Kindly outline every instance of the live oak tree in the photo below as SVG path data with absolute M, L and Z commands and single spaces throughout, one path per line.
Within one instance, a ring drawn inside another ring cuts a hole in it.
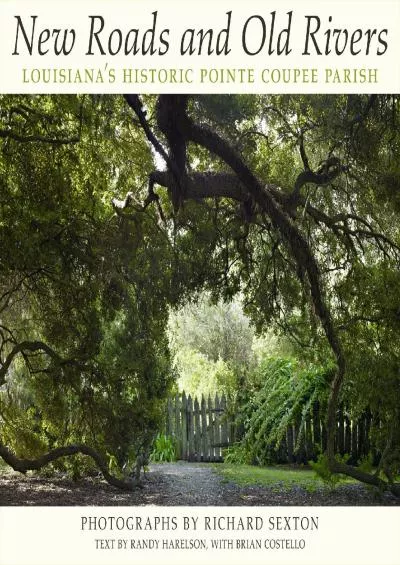
M 272 314 L 280 323 L 309 334 L 308 341 L 322 338 L 337 366 L 331 383 L 327 414 L 328 435 L 326 455 L 330 471 L 343 473 L 378 486 L 385 486 L 379 472 L 383 469 L 392 490 L 398 493 L 399 487 L 393 483 L 393 473 L 399 466 L 399 425 L 398 302 L 396 295 L 399 256 L 396 197 L 393 193 L 398 186 L 398 99 L 394 97 L 290 97 L 247 99 L 237 102 L 236 108 L 210 97 L 189 101 L 186 96 L 161 95 L 156 102 L 157 126 L 164 136 L 167 151 L 151 128 L 140 99 L 132 94 L 126 97 L 153 149 L 165 160 L 166 170 L 149 174 L 149 191 L 146 204 L 160 199 L 153 187 L 157 184 L 167 188 L 176 213 L 175 228 L 184 238 L 194 222 L 186 201 L 205 201 L 213 218 L 215 245 L 210 267 L 216 273 L 221 269 L 219 285 L 229 296 L 240 290 L 244 293 L 249 311 L 261 326 Z M 379 471 L 373 475 L 335 460 L 335 423 L 340 393 L 345 384 L 355 393 L 356 402 L 373 404 L 385 438 Z M 383 386 L 370 388 L 364 378 L 373 367 L 374 374 L 368 378 L 384 380 Z M 362 353 L 372 349 L 373 362 L 366 366 Z M 222 254 L 226 264 L 215 267 Z M 253 105 L 253 112 L 244 110 L 246 104 Z M 186 155 L 186 167 L 182 167 L 182 155 Z
M 129 419 L 119 407 L 141 409 L 148 400 L 148 411 L 136 417 L 132 431 L 152 431 L 157 417 L 151 412 L 168 389 L 169 361 L 164 337 L 168 305 L 184 304 L 201 287 L 226 300 L 240 292 L 248 314 L 261 331 L 274 322 L 312 358 L 330 359 L 336 366 L 331 383 L 327 414 L 328 438 L 326 457 L 331 471 L 347 474 L 370 484 L 400 491 L 393 478 L 399 466 L 399 309 L 398 298 L 399 258 L 399 157 L 398 96 L 144 96 L 130 95 L 123 97 L 5 97 L 2 102 L 1 219 L 2 255 L 1 280 L 1 382 L 8 392 L 3 395 L 3 428 L 7 430 L 7 418 L 22 400 L 32 403 L 39 426 L 51 420 L 56 429 L 44 447 L 57 447 L 37 460 L 23 461 L 6 445 L 3 431 L 0 455 L 17 470 L 36 468 L 58 456 L 80 451 L 93 457 L 110 479 L 103 457 L 120 443 Z M 368 406 L 376 416 L 375 444 L 383 456 L 376 474 L 336 461 L 334 448 L 336 413 L 340 396 L 345 394 L 359 411 Z M 120 420 L 121 432 L 111 439 L 99 433 L 107 418 Z M 91 435 L 94 453 L 88 442 L 62 447 L 63 440 Z M 78 423 L 87 419 L 94 414 L 93 426 L 80 429 Z M 50 402 L 39 402 L 39 391 L 51 392 Z M 68 431 L 63 437 L 61 421 Z

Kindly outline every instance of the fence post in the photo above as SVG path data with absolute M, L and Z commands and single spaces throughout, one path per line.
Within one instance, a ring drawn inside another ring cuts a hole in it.
M 213 407 L 211 397 L 209 394 L 208 399 L 208 406 L 209 428 L 208 438 L 209 444 L 209 455 L 210 453 L 209 461 L 214 461 L 214 422 Z
M 365 421 L 364 420 L 364 414 L 362 414 L 359 419 L 358 422 L 358 435 L 357 439 L 358 449 L 357 453 L 358 459 L 362 458 L 364 455 L 365 448 L 364 441 L 364 430 L 365 426 L 364 425 Z
M 301 422 L 301 418 L 299 416 L 295 424 L 296 450 L 296 463 L 306 463 L 305 442 L 305 424 Z
M 345 418 L 345 447 L 344 449 L 346 454 L 350 455 L 351 453 L 351 422 L 347 414 L 343 417 Z
M 193 403 L 191 395 L 189 394 L 187 404 L 187 418 L 188 440 L 188 460 L 193 462 L 194 454 L 194 437 L 193 414 Z
M 338 414 L 338 429 L 337 434 L 338 432 L 337 443 L 337 451 L 340 455 L 344 455 L 345 451 L 345 435 L 344 418 L 343 409 L 342 405 L 339 409 Z
M 195 461 L 200 461 L 201 457 L 201 445 L 200 422 L 200 418 L 199 403 L 196 396 L 194 403 L 194 457 Z
M 215 449 L 215 461 L 219 461 L 221 457 L 220 436 L 220 404 L 218 394 L 216 394 L 215 397 L 214 421 L 215 421 L 214 439 Z
M 172 435 L 173 431 L 173 425 L 172 421 L 173 417 L 173 412 L 172 399 L 169 397 L 167 401 L 167 412 L 166 423 L 166 427 L 165 431 L 166 435 Z
M 175 423 L 174 421 L 175 427 L 174 433 L 176 444 L 176 453 L 177 459 L 182 459 L 182 430 L 180 414 L 181 410 L 180 411 L 181 406 L 180 397 L 178 393 L 175 396 L 175 402 L 174 406 L 175 414 Z
M 207 434 L 207 425 L 206 402 L 203 394 L 201 400 L 201 441 L 202 461 L 208 461 L 208 455 Z
M 286 438 L 288 460 L 289 464 L 294 462 L 294 438 L 293 425 L 291 424 L 290 423 L 287 429 Z
M 181 453 L 182 459 L 186 460 L 188 456 L 187 449 L 187 400 L 185 392 L 182 393 L 181 416 L 182 427 L 181 438 Z
M 371 413 L 369 409 L 367 409 L 365 416 L 365 456 L 369 455 L 371 448 L 370 436 L 371 430 L 372 417 Z
M 222 412 L 221 413 L 221 443 L 223 447 L 227 447 L 228 445 L 228 433 L 227 412 L 226 414 L 227 403 L 225 394 L 223 394 L 221 400 L 220 404 Z M 221 450 L 221 454 L 222 456 L 222 452 Z
M 312 429 L 311 416 L 307 413 L 305 420 L 305 446 L 306 462 L 314 457 L 314 448 L 312 440 Z
M 352 422 L 351 441 L 351 461 L 352 463 L 356 463 L 358 459 L 358 449 L 357 444 L 358 428 L 357 423 L 353 418 Z

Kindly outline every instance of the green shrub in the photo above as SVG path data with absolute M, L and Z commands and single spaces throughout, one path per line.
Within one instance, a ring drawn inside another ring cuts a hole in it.
M 150 460 L 154 462 L 169 462 L 176 461 L 176 443 L 175 439 L 171 436 L 163 434 L 158 434 L 154 440 L 153 449 L 150 455 Z
M 336 473 L 332 473 L 329 468 L 328 461 L 327 457 L 323 454 L 321 454 L 316 461 L 310 461 L 309 463 L 311 467 L 315 472 L 317 476 L 323 480 L 330 488 L 334 488 L 342 481 L 347 478 L 345 476 Z M 341 457 L 336 457 L 338 461 L 345 463 L 349 459 L 349 455 L 345 455 Z
M 252 458 L 251 454 L 247 448 L 245 444 L 238 442 L 223 451 L 224 462 L 228 464 L 234 464 L 243 465 L 252 463 Z
M 299 432 L 296 439 L 295 452 L 299 450 L 303 441 L 304 426 L 306 417 L 311 414 L 314 406 L 317 401 L 322 411 L 326 405 L 331 375 L 331 368 L 309 365 L 306 369 L 293 359 L 271 358 L 265 360 L 259 368 L 257 379 L 259 384 L 249 396 L 241 411 L 241 424 L 244 431 L 242 442 L 249 456 L 248 460 L 259 465 L 270 464 L 277 460 L 278 451 L 289 425 L 295 424 Z

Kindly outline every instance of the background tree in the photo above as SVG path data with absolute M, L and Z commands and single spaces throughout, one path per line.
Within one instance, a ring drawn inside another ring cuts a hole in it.
M 178 311 L 171 314 L 169 322 L 170 339 L 175 356 L 178 371 L 180 376 L 178 382 L 180 389 L 192 395 L 211 394 L 224 393 L 232 398 L 236 396 L 239 387 L 244 385 L 247 376 L 255 361 L 255 354 L 253 350 L 254 331 L 250 324 L 249 319 L 245 316 L 238 300 L 226 303 L 220 301 L 215 304 L 211 304 L 208 294 L 202 294 L 195 303 L 190 303 L 184 306 Z

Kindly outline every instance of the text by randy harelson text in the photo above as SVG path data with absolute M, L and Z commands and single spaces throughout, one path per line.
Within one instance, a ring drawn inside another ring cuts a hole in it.
M 270 85 L 333 84 L 379 84 L 378 68 L 357 67 L 353 68 L 282 68 L 278 67 L 258 69 L 252 68 L 221 68 L 207 67 L 198 69 L 190 68 L 117 68 L 106 65 L 101 68 L 22 68 L 22 84 L 78 84 L 165 85 L 177 85 L 181 84 L 194 85 L 252 85 L 257 84 Z
M 96 550 L 134 550 L 138 551 L 193 550 L 244 550 L 300 550 L 306 548 L 306 541 L 302 538 L 297 539 L 285 538 L 255 538 L 237 539 L 229 538 L 207 539 L 189 538 L 159 539 L 155 538 L 145 539 L 103 538 L 94 539 Z

